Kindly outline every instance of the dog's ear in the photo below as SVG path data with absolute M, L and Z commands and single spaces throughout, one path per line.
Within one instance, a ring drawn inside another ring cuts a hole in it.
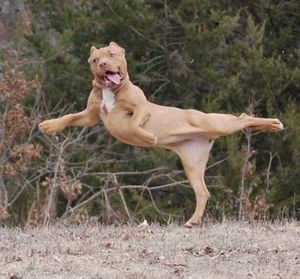
M 90 55 L 92 55 L 92 54 L 97 48 L 94 46 L 93 45 L 90 49 Z
M 120 47 L 118 44 L 112 41 L 109 43 L 109 46 L 113 46 Z
M 109 47 L 110 46 L 118 47 L 123 53 L 124 55 L 125 53 L 125 49 L 124 49 L 121 47 L 116 43 L 112 41 L 112 42 L 109 43 Z
M 90 57 L 88 59 L 88 63 L 92 62 L 91 61 L 91 59 L 92 53 L 96 50 L 98 49 L 94 46 L 93 45 L 90 49 Z

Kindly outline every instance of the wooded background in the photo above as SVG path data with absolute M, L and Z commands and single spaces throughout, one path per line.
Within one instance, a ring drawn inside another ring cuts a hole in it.
M 45 119 L 84 109 L 92 84 L 92 78 L 87 61 L 91 45 L 100 47 L 113 40 L 125 48 L 131 80 L 141 87 L 150 101 L 164 105 L 198 109 L 202 111 L 238 114 L 244 112 L 263 117 L 280 118 L 286 129 L 279 133 L 251 133 L 247 131 L 219 139 L 214 144 L 206 174 L 206 181 L 211 195 L 205 215 L 214 218 L 299 218 L 300 209 L 300 71 L 299 67 L 300 49 L 300 2 L 296 0 L 287 1 L 271 0 L 262 1 L 164 0 L 147 1 L 143 0 L 68 0 L 64 1 L 28 0 L 0 0 L 0 221 L 10 224 L 45 225 L 56 219 L 75 222 L 94 220 L 109 223 L 132 219 L 164 222 L 183 221 L 193 212 L 195 204 L 194 194 L 186 180 L 179 159 L 173 154 L 160 149 L 146 149 L 127 146 L 113 139 L 101 124 L 89 129 L 71 128 L 51 136 L 41 134 L 36 126 Z

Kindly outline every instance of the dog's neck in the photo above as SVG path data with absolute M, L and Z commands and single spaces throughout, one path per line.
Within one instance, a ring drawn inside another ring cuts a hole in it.
M 110 113 L 113 109 L 114 108 L 117 96 L 122 90 L 126 90 L 127 87 L 130 86 L 131 82 L 127 79 L 128 80 L 123 80 L 121 85 L 115 88 L 111 88 L 105 87 L 95 78 L 93 81 L 93 90 L 96 90 L 100 96 L 101 100 L 101 111 L 106 113 Z
M 115 103 L 115 95 L 110 88 L 103 88 L 102 91 L 102 97 L 101 110 L 106 110 L 108 114 L 109 113 L 110 113 L 114 107 Z

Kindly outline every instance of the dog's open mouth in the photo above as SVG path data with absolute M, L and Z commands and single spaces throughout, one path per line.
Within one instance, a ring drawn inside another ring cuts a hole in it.
M 104 81 L 107 86 L 112 85 L 119 85 L 123 78 L 122 74 L 119 72 L 106 71 L 104 77 L 103 76 Z

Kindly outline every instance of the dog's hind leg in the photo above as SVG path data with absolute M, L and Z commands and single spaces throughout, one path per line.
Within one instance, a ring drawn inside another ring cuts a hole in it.
M 283 125 L 278 119 L 266 118 L 259 118 L 248 115 L 244 113 L 239 116 L 239 117 L 229 114 L 209 113 L 205 113 L 194 110 L 187 110 L 189 122 L 192 126 L 197 127 L 205 131 L 208 136 L 215 138 L 222 136 L 228 135 L 235 132 L 239 131 L 245 128 L 249 128 L 253 130 L 266 130 L 275 132 L 283 129 Z
M 185 140 L 177 143 L 173 146 L 172 150 L 179 155 L 182 161 L 183 166 L 187 177 L 195 193 L 196 199 L 196 206 L 195 211 L 191 218 L 186 222 L 185 226 L 190 227 L 197 225 L 202 218 L 205 208 L 207 201 L 210 196 L 209 192 L 205 184 L 204 177 L 206 166 L 211 148 L 214 143 L 207 138 L 200 136 L 195 136 L 190 140 Z

